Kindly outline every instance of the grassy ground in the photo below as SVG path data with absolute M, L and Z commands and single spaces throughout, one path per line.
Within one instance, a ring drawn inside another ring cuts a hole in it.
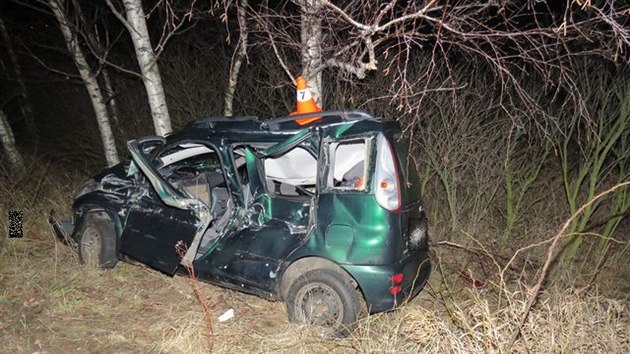
M 464 250 L 439 246 L 434 248 L 434 271 L 429 283 L 420 296 L 399 310 L 362 319 L 356 331 L 348 338 L 341 340 L 325 340 L 314 329 L 288 323 L 283 304 L 205 284 L 200 288 L 208 302 L 213 324 L 213 351 L 218 353 L 271 352 L 296 353 L 411 352 L 498 352 L 579 352 L 630 353 L 630 312 L 627 300 L 627 282 L 625 286 L 626 297 L 609 298 L 599 294 L 597 286 L 585 291 L 575 287 L 564 287 L 558 280 L 545 290 L 522 329 L 521 337 L 511 346 L 528 291 L 524 283 L 530 282 L 536 267 L 525 277 L 516 269 L 506 277 L 507 288 L 499 288 L 497 277 L 491 271 L 480 272 L 489 286 L 479 290 L 461 279 L 460 270 L 469 266 L 461 262 Z M 75 251 L 56 242 L 45 221 L 48 209 L 53 206 L 66 214 L 73 191 L 84 178 L 76 174 L 71 178 L 48 171 L 49 178 L 24 177 L 28 180 L 3 180 L 1 193 L 14 199 L 2 198 L 2 214 L 15 205 L 25 205 L 24 239 L 0 240 L 0 353 L 205 353 L 208 349 L 204 329 L 203 311 L 188 278 L 180 276 L 171 278 L 144 267 L 120 263 L 113 270 L 103 271 L 80 265 Z M 220 324 L 216 318 L 232 307 L 236 317 Z M 7 226 L 4 220 L 0 224 L 4 230 Z M 31 176 L 44 175 L 41 170 Z
M 113 270 L 99 271 L 80 265 L 73 250 L 55 242 L 52 234 L 41 225 L 39 234 L 11 240 L 4 245 L 0 270 L 0 339 L 3 344 L 1 351 L 8 353 L 55 353 L 59 352 L 124 353 L 201 353 L 207 351 L 202 309 L 194 294 L 190 281 L 185 277 L 170 278 L 147 268 L 121 263 Z M 421 296 L 398 311 L 362 319 L 359 329 L 348 339 L 331 341 L 322 339 L 314 330 L 288 323 L 282 303 L 274 302 L 209 285 L 202 285 L 202 292 L 212 307 L 214 352 L 227 353 L 258 352 L 451 352 L 508 352 L 508 345 L 516 330 L 516 324 L 523 307 L 523 290 L 499 296 L 494 289 L 477 290 L 469 287 L 455 275 L 446 275 L 442 278 L 438 269 Z M 523 337 L 511 349 L 520 352 L 587 352 L 626 353 L 630 351 L 630 313 L 626 301 L 607 299 L 592 292 L 580 293 L 571 289 L 560 291 L 555 288 L 546 292 L 523 329 Z M 235 309 L 235 318 L 220 324 L 215 318 L 230 308 Z

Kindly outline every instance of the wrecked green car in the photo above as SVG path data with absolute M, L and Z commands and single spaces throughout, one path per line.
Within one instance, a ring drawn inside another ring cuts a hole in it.
M 420 190 L 415 165 L 408 157 L 408 150 L 397 122 L 380 120 L 359 111 L 332 111 L 276 119 L 262 122 L 250 117 L 232 118 L 207 118 L 190 123 L 184 130 L 165 137 L 146 137 L 128 142 L 132 159 L 104 171 L 86 184 L 75 196 L 73 222 L 65 227 L 55 221 L 53 226 L 60 238 L 77 242 L 80 261 L 104 268 L 113 268 L 119 260 L 134 260 L 173 276 L 182 265 L 194 267 L 198 279 L 275 300 L 285 300 L 289 319 L 319 325 L 346 335 L 357 320 L 364 303 L 370 313 L 391 310 L 419 293 L 430 273 L 426 219 L 420 200 Z

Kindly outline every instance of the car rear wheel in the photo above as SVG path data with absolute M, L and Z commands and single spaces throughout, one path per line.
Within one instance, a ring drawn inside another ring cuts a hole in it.
M 113 268 L 117 262 L 114 227 L 110 218 L 104 213 L 88 213 L 84 218 L 80 228 L 77 233 L 78 249 L 79 258 L 80 262 L 92 267 L 103 268 Z
M 306 323 L 318 326 L 322 329 L 325 336 L 345 337 L 352 331 L 361 310 L 358 293 L 338 272 L 322 269 L 308 272 L 300 277 L 290 286 L 286 301 L 286 305 L 289 318 L 292 322 Z

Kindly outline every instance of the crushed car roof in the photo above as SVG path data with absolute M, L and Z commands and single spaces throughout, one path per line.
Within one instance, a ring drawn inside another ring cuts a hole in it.
M 362 111 L 327 111 L 282 117 L 264 121 L 260 121 L 257 117 L 252 116 L 232 117 L 210 117 L 199 119 L 188 124 L 182 132 L 188 132 L 200 130 L 206 132 L 210 130 L 214 132 L 239 132 L 262 133 L 285 132 L 295 132 L 306 128 L 347 124 L 366 123 L 366 130 L 382 130 L 383 125 L 397 124 L 392 121 L 384 121 Z

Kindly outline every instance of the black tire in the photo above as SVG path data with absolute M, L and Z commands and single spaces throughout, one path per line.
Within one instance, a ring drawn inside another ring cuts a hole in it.
M 297 279 L 291 285 L 287 294 L 286 304 L 289 320 L 293 322 L 306 323 L 322 327 L 324 336 L 345 337 L 350 333 L 356 324 L 361 309 L 358 291 L 337 272 L 325 269 L 320 269 L 308 272 Z
M 78 251 L 80 262 L 89 266 L 99 268 L 114 268 L 117 262 L 116 245 L 116 240 L 113 222 L 106 213 L 100 212 L 89 212 L 84 218 L 77 233 Z

